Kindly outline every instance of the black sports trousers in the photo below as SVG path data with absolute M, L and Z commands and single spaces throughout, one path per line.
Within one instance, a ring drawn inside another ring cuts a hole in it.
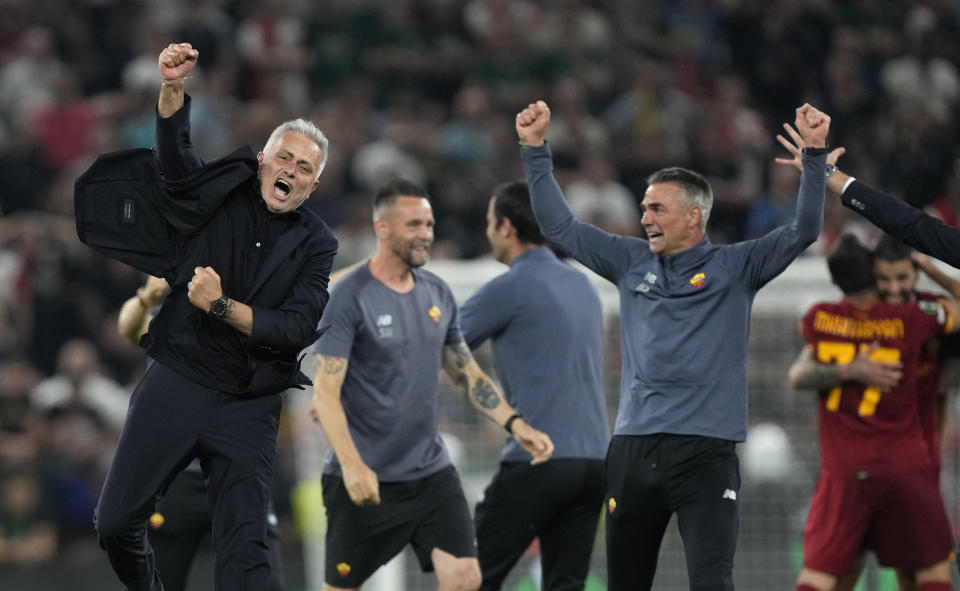
M 156 507 L 156 514 L 161 517 L 156 520 L 151 516 L 148 537 L 155 554 L 155 563 L 164 585 L 164 591 L 185 591 L 188 575 L 195 558 L 201 548 L 212 548 L 211 537 L 212 522 L 207 495 L 207 488 L 202 472 L 189 467 L 178 475 Z M 267 521 L 267 542 L 270 552 L 270 577 L 267 591 L 285 591 L 286 587 L 276 517 L 271 507 Z
M 129 591 L 159 591 L 163 589 L 146 532 L 148 517 L 154 512 L 157 495 L 168 488 L 174 477 L 195 457 L 200 458 L 207 480 L 215 548 L 215 591 L 232 591 L 267 588 L 270 566 L 266 536 L 268 507 L 282 398 L 278 393 L 256 398 L 243 398 L 201 386 L 158 362 L 152 364 L 132 395 L 124 427 L 96 509 L 95 520 L 100 545 L 106 550 L 112 567 Z
M 518 462 L 503 462 L 476 508 L 475 520 L 479 558 L 483 579 L 481 590 L 492 591 L 500 589 L 504 580 L 535 537 L 540 538 L 543 591 L 583 589 L 589 566 L 604 496 L 603 479 L 603 461 L 598 459 L 552 459 L 545 463 L 534 466 Z
M 636 436 L 614 436 L 608 449 L 605 478 L 607 487 L 606 528 L 609 591 L 649 590 L 653 583 L 661 543 L 670 518 L 676 513 L 685 551 L 690 589 L 696 591 L 728 591 L 733 589 L 732 568 L 738 532 L 740 476 L 734 441 L 701 436 L 662 434 Z

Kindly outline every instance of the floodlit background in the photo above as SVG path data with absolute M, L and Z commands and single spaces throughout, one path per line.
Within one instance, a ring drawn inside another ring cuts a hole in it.
M 645 176 L 662 166 L 683 165 L 706 174 L 716 194 L 709 234 L 714 243 L 753 238 L 791 219 L 799 174 L 771 161 L 783 152 L 773 137 L 805 101 L 832 115 L 831 143 L 847 147 L 841 168 L 957 225 L 960 206 L 958 151 L 960 84 L 960 1 L 821 0 L 277 0 L 243 1 L 0 0 L 0 590 L 11 591 L 100 590 L 118 587 L 92 529 L 91 516 L 132 388 L 144 369 L 143 353 L 126 345 L 115 332 L 116 312 L 144 279 L 134 270 L 101 257 L 77 242 L 71 185 L 98 153 L 153 144 L 153 107 L 160 86 L 156 55 L 171 41 L 189 41 L 200 50 L 199 66 L 186 86 L 194 98 L 193 139 L 202 156 L 212 159 L 248 142 L 258 150 L 277 123 L 301 115 L 314 119 L 332 140 L 330 158 L 316 194 L 305 204 L 325 218 L 340 240 L 339 267 L 372 253 L 369 200 L 375 186 L 398 175 L 427 185 L 439 223 L 431 268 L 450 282 L 461 301 L 486 279 L 504 269 L 489 259 L 482 227 L 489 193 L 497 183 L 522 176 L 512 121 L 517 110 L 541 97 L 553 108 L 549 134 L 558 178 L 578 216 L 611 231 L 637 235 Z M 800 535 L 818 464 L 813 394 L 788 390 L 785 370 L 801 348 L 796 321 L 809 303 L 839 295 L 829 285 L 821 255 L 845 229 L 875 240 L 872 229 L 828 198 L 823 235 L 804 257 L 761 294 L 755 307 L 750 348 L 751 436 L 740 450 L 743 476 L 741 536 L 735 572 L 739 589 L 791 589 L 800 561 Z M 323 520 L 316 472 L 324 441 L 306 414 L 310 391 L 290 393 L 282 427 L 275 493 L 290 591 L 320 589 Z M 441 420 L 471 500 L 477 499 L 495 468 L 503 433 L 453 396 L 446 396 Z M 611 420 L 616 409 L 619 357 L 617 301 L 612 288 L 598 279 L 605 300 L 607 397 Z M 952 518 L 959 523 L 957 412 L 952 403 L 944 454 L 943 492 Z M 681 544 L 673 528 L 664 543 L 657 589 L 687 589 Z M 392 565 L 369 586 L 384 590 L 434 587 L 409 558 Z M 510 589 L 534 590 L 538 577 L 534 548 L 507 583 Z M 211 589 L 210 554 L 202 554 L 193 569 L 193 589 Z M 601 526 L 589 589 L 606 587 Z M 892 589 L 889 575 L 870 568 L 865 589 Z

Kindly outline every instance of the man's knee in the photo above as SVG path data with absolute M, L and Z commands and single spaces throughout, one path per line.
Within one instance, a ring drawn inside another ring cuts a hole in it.
M 832 591 L 836 585 L 837 577 L 828 573 L 817 571 L 804 567 L 801 572 L 798 578 L 796 589 L 805 591 L 809 590 L 824 591 Z
M 112 508 L 99 506 L 95 509 L 93 521 L 101 546 L 114 541 L 132 538 L 136 536 L 138 530 L 144 527 L 143 523 L 132 516 Z
M 482 577 L 477 559 L 471 558 L 459 558 L 439 564 L 434 563 L 438 581 L 438 591 L 476 591 L 481 587 Z
M 951 580 L 951 564 L 948 558 L 941 562 L 915 571 L 915 576 L 912 578 L 918 588 L 925 583 L 938 583 L 945 582 L 949 583 Z

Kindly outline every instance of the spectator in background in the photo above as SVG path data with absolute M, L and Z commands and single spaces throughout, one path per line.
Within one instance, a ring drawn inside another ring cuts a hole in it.
M 118 436 L 123 425 L 130 396 L 128 391 L 119 384 L 102 374 L 97 349 L 91 341 L 73 339 L 64 344 L 58 353 L 57 374 L 40 382 L 34 389 L 31 398 L 32 405 L 41 412 L 47 413 L 70 408 L 81 408 L 91 413 L 106 427 Z
M 573 181 L 565 186 L 565 193 L 571 209 L 577 218 L 612 233 L 628 235 L 637 235 L 640 230 L 640 215 L 635 196 L 622 184 L 616 180 L 615 173 L 605 156 L 599 153 L 588 153 L 582 159 L 580 168 Z
M 13 564 L 20 566 L 30 566 L 54 560 L 57 549 L 57 533 L 49 497 L 37 476 L 32 472 L 25 470 L 3 471 L 0 475 L 0 565 Z
M 35 369 L 23 360 L 13 360 L 0 363 L 0 473 L 27 466 L 37 460 L 43 429 L 41 416 L 30 402 L 30 395 L 39 378 Z

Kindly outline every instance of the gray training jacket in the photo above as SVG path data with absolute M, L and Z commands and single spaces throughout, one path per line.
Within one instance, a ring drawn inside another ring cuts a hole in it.
M 653 255 L 646 240 L 610 234 L 574 218 L 553 176 L 551 151 L 546 143 L 540 147 L 522 146 L 521 152 L 535 214 L 543 234 L 595 272 L 617 285 L 620 296 L 622 362 L 621 389 L 615 435 L 638 435 L 662 433 L 698 435 L 743 442 L 746 436 L 747 412 L 746 357 L 752 300 L 758 290 L 781 272 L 820 235 L 823 214 L 826 155 L 803 155 L 803 167 L 795 220 L 758 239 L 727 245 L 714 245 L 705 237 L 691 249 L 667 256 Z

